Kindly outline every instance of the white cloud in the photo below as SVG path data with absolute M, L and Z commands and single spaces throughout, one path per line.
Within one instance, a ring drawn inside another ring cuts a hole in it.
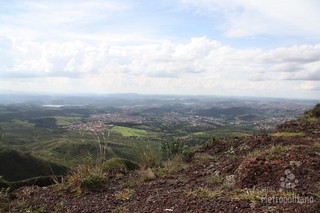
M 78 92 L 125 92 L 132 91 L 146 93 L 166 93 L 217 94 L 266 95 L 275 96 L 292 94 L 292 96 L 300 95 L 304 91 L 315 91 L 320 80 L 320 58 L 319 51 L 320 45 L 304 45 L 285 48 L 278 48 L 267 51 L 254 48 L 236 49 L 205 37 L 192 38 L 189 42 L 181 43 L 165 40 L 157 43 L 134 45 L 118 45 L 106 43 L 87 43 L 83 41 L 63 42 L 34 42 L 26 40 L 19 40 L 1 37 L 0 54 L 7 62 L 1 62 L 0 79 L 7 81 L 15 81 L 15 89 L 19 89 L 23 85 L 42 90 Z M 2 90 L 10 86 L 6 84 L 1 84 Z M 28 84 L 22 83 L 28 80 Z M 297 87 L 297 81 L 301 86 Z
M 312 62 L 319 61 L 320 55 L 320 44 L 316 45 L 297 45 L 292 47 L 282 48 L 276 48 L 271 50 L 267 52 L 261 56 L 261 61 L 265 63 L 281 63 L 285 62 L 300 63 L 308 63 Z
M 307 90 L 320 90 L 320 82 L 308 81 L 304 81 L 306 82 L 303 82 L 299 84 L 298 85 L 298 89 Z
M 301 80 L 320 81 L 320 44 L 317 45 L 302 45 L 285 48 L 279 48 L 273 49 L 267 52 L 260 54 L 257 61 L 262 65 L 261 68 L 260 73 L 253 78 L 257 80 L 275 79 L 282 80 Z

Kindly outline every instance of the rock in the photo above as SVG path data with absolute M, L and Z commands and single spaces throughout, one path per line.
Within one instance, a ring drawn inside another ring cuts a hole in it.
M 225 177 L 225 181 L 224 184 L 228 186 L 233 187 L 235 184 L 235 175 L 230 175 Z
M 292 166 L 300 167 L 302 163 L 301 161 L 290 161 L 290 163 L 288 163 Z

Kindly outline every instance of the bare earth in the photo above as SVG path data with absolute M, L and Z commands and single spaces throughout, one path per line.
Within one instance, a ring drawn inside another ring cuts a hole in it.
M 138 181 L 141 175 L 141 171 L 135 171 L 120 175 L 109 175 L 106 190 L 102 192 L 95 192 L 83 191 L 76 193 L 62 189 L 58 186 L 42 187 L 37 186 L 20 188 L 10 193 L 7 202 L 2 212 L 300 212 L 309 213 L 320 212 L 320 121 L 312 122 L 291 121 L 282 125 L 278 128 L 278 132 L 296 132 L 304 134 L 290 136 L 262 135 L 245 137 L 213 142 L 195 152 L 191 162 L 170 174 L 160 175 L 151 180 Z

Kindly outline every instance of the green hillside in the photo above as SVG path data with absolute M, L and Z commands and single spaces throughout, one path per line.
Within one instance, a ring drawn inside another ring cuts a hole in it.
M 0 175 L 4 180 L 9 181 L 17 181 L 26 179 L 40 176 L 55 175 L 61 175 L 65 174 L 67 170 L 66 168 L 54 163 L 33 157 L 32 155 L 14 150 L 4 148 L 0 148 Z

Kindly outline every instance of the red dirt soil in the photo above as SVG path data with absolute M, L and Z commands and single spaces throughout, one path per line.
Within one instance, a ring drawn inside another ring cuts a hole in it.
M 300 212 L 309 213 L 320 212 L 320 122 L 290 121 L 278 127 L 277 132 L 304 132 L 302 136 L 285 137 L 269 135 L 250 136 L 214 142 L 195 152 L 191 163 L 184 167 L 170 174 L 129 186 L 124 183 L 137 181 L 141 175 L 141 171 L 133 171 L 122 176 L 116 175 L 109 177 L 106 190 L 102 192 L 82 192 L 79 196 L 55 186 L 45 187 L 24 187 L 11 192 L 8 199 L 8 203 L 2 212 L 59 212 L 173 212 Z M 131 192 L 122 198 L 115 196 L 119 193 Z M 288 187 L 283 187 L 282 183 L 289 184 Z

